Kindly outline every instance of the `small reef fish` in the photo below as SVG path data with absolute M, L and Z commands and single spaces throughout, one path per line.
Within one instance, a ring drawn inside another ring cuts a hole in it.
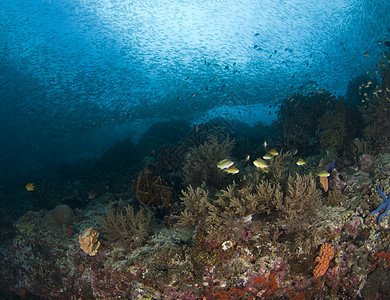
M 226 169 L 224 169 L 224 172 L 231 174 L 235 174 L 239 173 L 239 169 L 234 166 L 232 166 Z
M 245 161 L 246 162 L 248 162 L 250 158 L 250 157 L 249 153 L 247 156 L 246 154 Z
M 325 160 L 323 158 L 319 161 L 318 166 L 318 167 L 322 167 L 324 164 Z
M 263 144 L 265 151 L 267 147 L 267 145 L 268 145 L 266 141 L 265 140 Z
M 263 159 L 259 158 L 254 161 L 253 162 L 254 165 L 258 168 L 260 168 L 264 170 L 265 169 L 269 167 L 269 165 L 267 165 L 267 164 Z
M 278 151 L 277 152 L 274 148 L 270 150 L 267 152 L 273 156 L 277 156 L 279 154 Z
M 324 170 L 317 173 L 318 178 L 319 177 L 329 177 L 330 175 L 330 173 L 328 171 Z
M 251 214 L 238 220 L 239 224 L 240 222 L 243 223 L 248 223 L 252 221 L 252 218 L 253 214 Z
M 95 189 L 96 190 L 91 190 L 88 194 L 88 199 L 92 199 L 96 198 L 99 194 L 99 190 Z
M 270 160 L 273 156 L 269 153 L 268 153 L 264 155 L 263 158 L 265 160 Z
M 237 188 L 239 189 L 243 189 L 249 186 L 250 184 L 249 180 L 246 179 L 244 175 L 244 179 L 240 180 L 237 184 Z
M 35 187 L 34 183 L 27 183 L 25 187 L 27 191 L 34 191 Z
M 232 163 L 232 161 L 228 159 L 223 159 L 225 160 L 221 160 L 217 165 L 218 168 L 221 169 L 221 170 L 230 168 L 234 163 L 233 161 Z
M 306 160 L 305 162 L 304 160 L 300 158 L 301 159 L 297 159 L 299 160 L 295 163 L 299 166 L 302 166 L 306 164 Z
M 370 55 L 370 53 L 369 52 L 365 52 L 364 55 L 366 57 Z

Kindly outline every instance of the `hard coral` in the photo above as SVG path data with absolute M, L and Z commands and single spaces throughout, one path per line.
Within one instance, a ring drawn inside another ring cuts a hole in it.
M 328 243 L 324 243 L 321 247 L 320 254 L 321 255 L 315 259 L 318 263 L 315 268 L 313 272 L 314 276 L 317 277 L 323 276 L 327 270 L 329 266 L 330 261 L 333 259 L 335 252 L 333 248 Z
M 98 240 L 99 233 L 91 227 L 87 229 L 86 229 L 79 234 L 79 239 L 80 247 L 83 251 L 91 256 L 92 256 L 96 255 L 97 251 L 100 246 L 101 242 L 99 241 Z

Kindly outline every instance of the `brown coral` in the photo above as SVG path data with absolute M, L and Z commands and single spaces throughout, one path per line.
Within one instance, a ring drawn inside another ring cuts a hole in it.
M 278 210 L 281 214 L 281 220 L 287 224 L 289 232 L 305 230 L 309 227 L 310 222 L 317 216 L 317 211 L 319 204 L 320 191 L 316 187 L 315 181 L 311 174 L 303 177 L 296 173 L 296 178 L 290 175 L 287 182 L 287 188 L 283 198 L 279 197 L 276 204 Z
M 99 233 L 91 227 L 87 229 L 86 229 L 79 234 L 79 239 L 80 247 L 83 251 L 91 256 L 92 256 L 96 255 L 97 251 L 100 246 L 101 242 L 99 241 L 98 240 Z
M 151 232 L 153 227 L 153 221 L 154 217 L 152 212 L 148 209 L 140 208 L 137 213 L 132 205 L 124 206 L 120 201 L 116 206 L 111 203 L 109 208 L 106 212 L 106 217 L 98 217 L 98 220 L 102 226 L 102 230 L 108 240 L 115 242 L 118 241 L 122 243 L 127 243 L 134 242 L 137 244 L 141 244 Z
M 227 176 L 217 168 L 217 163 L 223 159 L 229 157 L 234 143 L 227 136 L 225 140 L 220 141 L 216 135 L 212 135 L 202 144 L 192 149 L 186 159 L 183 169 L 185 176 L 185 180 L 186 184 L 198 187 L 204 182 L 206 186 L 219 189 L 222 188 L 228 184 Z
M 132 186 L 132 190 L 135 194 L 135 198 L 142 204 L 150 206 L 158 207 L 165 206 L 169 205 L 172 194 L 172 190 L 164 180 L 160 177 L 153 176 L 150 172 L 146 171 L 140 173 L 137 180 L 133 182 Z
M 180 218 L 179 224 L 186 229 L 193 229 L 199 224 L 205 234 L 206 241 L 215 241 L 220 242 L 232 234 L 240 237 L 243 228 L 247 226 L 252 214 L 270 213 L 274 209 L 276 204 L 283 195 L 281 191 L 280 185 L 273 185 L 266 181 L 260 181 L 254 188 L 250 185 L 240 189 L 235 184 L 229 185 L 226 189 L 219 191 L 215 199 L 210 199 L 207 191 L 201 188 L 194 189 L 190 186 L 187 192 L 183 191 L 183 196 L 181 199 L 186 207 Z
M 179 225 L 180 225 L 184 228 L 193 230 L 199 222 L 200 220 L 205 219 L 208 213 L 208 209 L 210 205 L 208 201 L 208 192 L 199 187 L 198 186 L 195 190 L 192 186 L 188 186 L 188 191 L 182 191 L 183 196 L 180 198 L 185 206 L 185 210 L 181 214 L 179 221 Z

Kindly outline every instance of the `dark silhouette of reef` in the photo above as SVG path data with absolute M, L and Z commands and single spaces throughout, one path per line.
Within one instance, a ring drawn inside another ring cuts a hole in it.
M 278 117 L 274 124 L 281 136 L 282 144 L 285 149 L 297 149 L 304 155 L 314 154 L 323 149 L 333 147 L 341 154 L 349 152 L 353 139 L 360 136 L 362 130 L 361 125 L 361 116 L 357 107 L 348 103 L 342 98 L 337 98 L 332 94 L 327 91 L 322 93 L 314 93 L 305 95 L 301 94 L 296 94 L 289 96 L 283 101 L 280 102 L 279 107 Z

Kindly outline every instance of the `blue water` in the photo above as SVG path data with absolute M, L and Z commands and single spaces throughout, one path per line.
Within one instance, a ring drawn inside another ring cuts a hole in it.
M 323 0 L 319 1 L 191 0 L 187 1 L 159 0 L 110 1 L 106 0 L 1 0 L 0 5 L 0 177 L 5 178 L 13 174 L 24 173 L 59 162 L 100 155 L 104 150 L 123 137 L 129 137 L 135 141 L 153 123 L 164 120 L 183 119 L 196 123 L 215 116 L 237 118 L 252 124 L 259 121 L 270 124 L 276 108 L 268 106 L 294 91 L 314 91 L 321 88 L 339 95 L 345 95 L 349 80 L 367 71 L 374 72 L 384 46 L 376 43 L 389 35 L 390 18 L 388 1 Z

